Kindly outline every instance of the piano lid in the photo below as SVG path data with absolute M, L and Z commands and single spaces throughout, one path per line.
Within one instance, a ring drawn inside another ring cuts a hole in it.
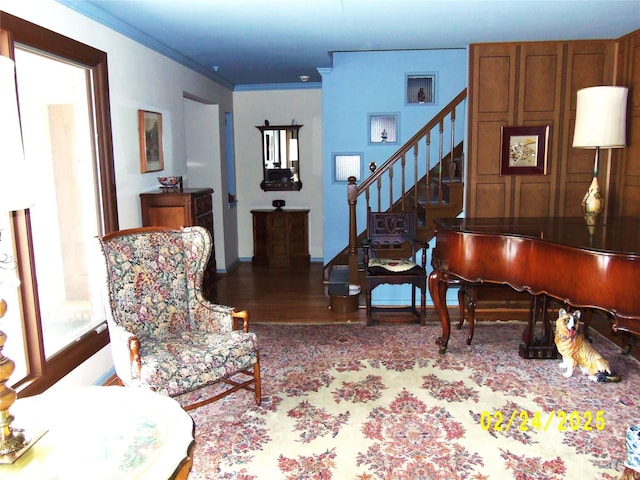
M 510 217 L 508 218 L 435 218 L 434 222 L 438 230 L 457 231 L 468 233 L 477 233 L 519 236 L 540 239 L 577 248 L 582 248 L 620 254 L 627 254 L 640 256 L 640 218 L 630 217 L 622 217 L 605 220 L 601 218 L 597 219 L 594 225 L 589 225 L 584 217 Z

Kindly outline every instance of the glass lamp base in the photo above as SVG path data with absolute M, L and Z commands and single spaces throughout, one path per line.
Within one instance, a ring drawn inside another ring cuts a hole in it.
M 602 213 L 604 204 L 604 199 L 601 193 L 597 178 L 594 176 L 588 189 L 582 200 L 582 210 L 585 216 L 597 216 Z

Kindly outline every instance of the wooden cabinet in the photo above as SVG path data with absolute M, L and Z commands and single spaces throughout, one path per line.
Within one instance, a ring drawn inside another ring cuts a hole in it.
M 170 189 L 140 194 L 143 226 L 163 226 L 177 228 L 192 226 L 203 226 L 212 234 L 212 249 L 210 258 L 204 273 L 203 284 L 203 294 L 206 299 L 218 304 L 215 252 L 212 200 L 213 189 L 209 188 L 190 189 L 186 188 L 181 190 L 177 189 Z
M 252 259 L 252 264 L 282 267 L 293 266 L 304 266 L 309 265 L 310 261 L 308 242 L 308 209 L 290 209 L 288 210 L 252 210 L 253 222 L 254 255 Z

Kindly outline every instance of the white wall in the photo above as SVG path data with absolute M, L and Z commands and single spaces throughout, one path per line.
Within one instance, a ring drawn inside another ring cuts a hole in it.
M 213 198 L 213 209 L 214 223 L 220 224 L 224 223 L 225 227 L 229 227 L 224 220 L 228 199 L 225 182 L 226 176 L 222 169 L 220 127 L 220 113 L 218 105 L 208 105 L 200 102 L 185 98 L 184 103 L 187 146 L 187 174 L 190 179 L 189 187 L 208 187 L 214 189 Z M 224 233 L 222 228 L 215 228 L 214 233 L 215 257 L 217 270 L 226 271 L 227 263 Z
M 272 208 L 272 199 L 284 199 L 286 204 L 285 208 L 309 208 L 309 249 L 312 260 L 322 261 L 323 255 L 322 131 L 322 93 L 320 89 L 294 89 L 288 90 L 234 91 L 234 121 L 238 203 L 238 247 L 239 255 L 242 260 L 250 260 L 253 255 L 253 235 L 251 210 L 258 208 Z M 260 187 L 260 183 L 263 179 L 261 141 L 260 131 L 254 127 L 264 124 L 267 119 L 271 125 L 289 125 L 294 118 L 297 124 L 304 126 L 299 131 L 300 177 L 303 185 L 301 191 L 272 191 L 264 192 Z
M 199 74 L 52 0 L 0 0 L 0 9 L 6 12 L 106 52 L 108 57 L 110 102 L 119 218 L 120 229 L 141 226 L 139 193 L 157 188 L 156 175 L 186 175 L 186 139 L 184 123 L 183 95 L 201 99 L 206 103 L 220 105 L 220 111 L 233 112 L 233 96 L 231 91 Z M 163 119 L 165 171 L 141 174 L 139 170 L 139 155 L 137 113 L 138 108 L 162 112 Z M 86 384 L 89 379 L 99 380 L 113 368 L 110 355 L 103 351 L 94 356 L 70 376 Z M 185 186 L 189 186 L 189 179 L 185 177 Z M 225 133 L 219 132 L 222 139 Z

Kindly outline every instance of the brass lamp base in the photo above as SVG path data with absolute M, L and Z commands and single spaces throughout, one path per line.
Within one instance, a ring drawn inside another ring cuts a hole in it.
M 9 427 L 9 434 L 7 438 L 0 439 L 0 457 L 10 455 L 24 448 L 29 445 L 30 441 L 25 437 L 24 432 L 13 429 Z M 14 417 L 10 417 L 12 421 Z
M 7 386 L 8 379 L 15 370 L 15 363 L 2 353 L 7 337 L 4 332 L 0 330 L 0 464 L 13 463 L 29 449 L 45 432 L 40 433 L 33 442 L 25 436 L 23 431 L 11 427 L 14 417 L 10 414 L 9 409 L 15 402 L 17 398 L 15 390 Z M 5 299 L 0 299 L 0 318 L 2 318 L 7 310 L 7 305 Z
M 39 440 L 43 437 L 47 430 L 38 431 L 29 439 L 25 438 L 24 433 L 13 430 L 11 438 L 19 441 L 15 442 L 12 442 L 12 448 L 17 448 L 17 449 L 5 454 L 0 454 L 0 465 L 5 464 L 13 464 L 20 458 Z M 21 441 L 26 443 L 21 445 Z

